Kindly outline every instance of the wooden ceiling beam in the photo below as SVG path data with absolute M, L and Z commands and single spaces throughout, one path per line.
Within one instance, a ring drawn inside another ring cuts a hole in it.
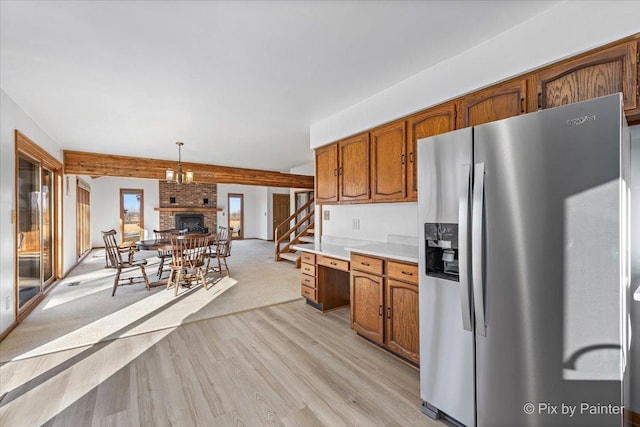
M 64 174 L 86 175 L 94 177 L 103 176 L 142 178 L 164 180 L 166 170 L 170 168 L 176 170 L 177 162 L 164 160 L 138 157 L 103 154 L 68 150 L 63 150 Z M 291 174 L 262 170 L 238 168 L 195 163 L 183 162 L 183 169 L 194 171 L 194 181 L 204 183 L 242 184 L 249 185 L 311 189 L 314 189 L 314 176 Z

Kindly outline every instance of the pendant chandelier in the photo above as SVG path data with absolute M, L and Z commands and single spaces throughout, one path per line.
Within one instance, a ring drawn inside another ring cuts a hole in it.
M 166 170 L 166 181 L 170 183 L 170 182 L 174 182 L 178 184 L 187 183 L 192 183 L 194 175 L 192 171 L 188 170 L 183 173 L 183 166 L 181 160 L 181 149 L 184 144 L 183 142 L 176 142 L 176 145 L 178 145 L 179 151 L 179 158 L 176 172 L 170 168 Z

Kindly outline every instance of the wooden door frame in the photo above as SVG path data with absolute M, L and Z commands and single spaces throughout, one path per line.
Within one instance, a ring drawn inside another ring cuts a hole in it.
M 244 193 L 228 193 L 227 198 L 227 209 L 228 213 L 227 216 L 227 225 L 229 232 L 230 238 L 240 240 L 244 239 L 245 226 L 244 223 Z M 236 198 L 240 198 L 241 202 L 240 207 L 240 232 L 238 237 L 233 237 L 233 233 L 230 225 L 231 217 L 230 200 L 232 197 Z
M 290 214 L 291 210 L 291 195 L 288 193 L 273 193 L 272 196 L 272 207 L 271 211 L 272 215 L 271 216 L 273 220 L 273 215 L 275 211 L 275 202 L 277 197 L 282 197 L 284 196 L 288 198 L 288 200 L 287 209 Z M 275 230 L 279 223 L 275 223 L 272 219 L 272 234 L 274 240 L 275 238 Z M 289 216 L 288 214 L 287 217 Z
M 91 242 L 90 238 L 91 234 L 90 207 L 91 189 L 89 184 L 80 178 L 76 178 L 76 260 L 82 259 L 91 249 Z M 80 211 L 81 200 L 79 200 L 82 190 L 87 192 L 87 201 L 86 205 L 88 210 L 86 213 L 86 224 L 84 221 L 84 214 Z M 85 241 L 82 239 L 88 237 L 88 241 L 89 243 L 86 251 L 82 252 L 81 247 L 84 247 Z M 88 232 L 88 236 L 82 234 L 81 227 L 86 232 Z M 69 185 L 67 181 L 67 189 Z
M 125 193 L 130 194 L 140 194 L 140 219 L 139 221 L 141 230 L 144 229 L 144 190 L 142 189 L 120 188 L 119 210 L 119 214 L 120 222 L 119 226 L 120 230 L 120 242 L 124 244 L 124 239 L 125 235 L 124 230 L 124 201 L 123 197 Z M 140 237 L 142 240 L 143 236 Z

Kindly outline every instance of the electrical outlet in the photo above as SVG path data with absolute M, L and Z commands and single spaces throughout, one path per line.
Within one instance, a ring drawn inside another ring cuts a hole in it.
M 360 228 L 360 220 L 358 219 L 353 219 L 352 222 L 352 229 L 355 230 L 359 230 Z
M 5 310 L 8 310 L 10 307 L 10 297 L 8 296 L 6 296 L 5 303 Z
M 323 219 L 327 221 L 330 220 L 330 211 L 328 210 L 324 210 L 323 213 Z

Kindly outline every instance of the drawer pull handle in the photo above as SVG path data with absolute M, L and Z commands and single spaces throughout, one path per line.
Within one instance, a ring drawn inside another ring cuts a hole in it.
M 337 264 L 337 263 L 332 261 L 331 263 L 330 261 L 330 265 L 332 265 L 336 266 Z
M 361 262 L 361 265 L 369 267 L 367 266 L 370 266 L 370 263 L 365 262 Z
M 382 305 L 379 305 L 379 311 L 378 309 L 379 316 L 383 316 L 383 310 Z
M 391 307 L 387 307 L 387 319 L 391 319 Z
M 413 276 L 413 273 L 405 271 L 401 271 L 402 274 L 410 276 Z

